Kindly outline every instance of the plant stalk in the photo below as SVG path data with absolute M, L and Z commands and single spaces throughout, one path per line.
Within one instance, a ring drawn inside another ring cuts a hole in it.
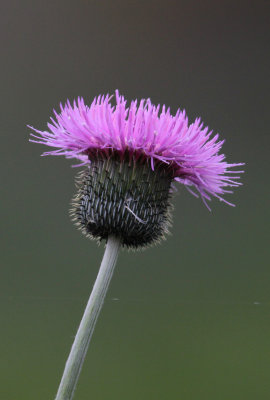
M 87 351 L 95 326 L 99 314 L 101 310 L 108 287 L 112 277 L 120 246 L 120 240 L 110 235 L 107 242 L 105 251 L 99 271 L 78 330 L 68 358 L 65 367 L 64 371 L 55 400 L 72 400 L 76 386 L 83 364 Z

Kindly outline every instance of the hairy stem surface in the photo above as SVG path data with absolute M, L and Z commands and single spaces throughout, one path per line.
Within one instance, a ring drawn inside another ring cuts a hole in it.
M 120 247 L 120 240 L 113 236 L 109 236 L 105 251 L 99 271 L 92 291 L 79 327 L 69 355 L 55 400 L 72 400 L 76 386 L 83 364 L 87 351 L 95 326 L 99 314 L 101 310 L 108 287 L 112 277 L 116 261 Z

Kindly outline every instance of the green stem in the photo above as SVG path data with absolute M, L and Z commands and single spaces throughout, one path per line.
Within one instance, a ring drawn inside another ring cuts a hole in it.
M 55 400 L 72 400 L 76 386 L 88 348 L 95 326 L 99 314 L 101 310 L 108 287 L 113 274 L 114 269 L 120 246 L 120 240 L 112 236 L 111 235 L 108 239 L 105 251 L 99 271 L 92 291 L 77 333 L 69 355 Z

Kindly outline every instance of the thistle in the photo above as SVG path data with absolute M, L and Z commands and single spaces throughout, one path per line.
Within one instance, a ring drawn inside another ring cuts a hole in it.
M 150 100 L 132 101 L 128 108 L 124 97 L 115 92 L 116 106 L 112 105 L 109 95 L 96 97 L 89 108 L 81 97 L 71 105 L 68 100 L 64 107 L 60 105 L 61 113 L 54 112 L 55 116 L 48 125 L 48 131 L 42 131 L 29 127 L 36 133 L 31 133 L 32 141 L 50 146 L 56 149 L 42 155 L 63 155 L 67 158 L 74 158 L 80 161 L 79 166 L 85 166 L 76 179 L 77 192 L 72 201 L 71 217 L 78 227 L 88 238 L 106 242 L 106 248 L 99 272 L 71 350 L 55 400 L 69 400 L 73 398 L 74 392 L 92 334 L 112 276 L 118 252 L 121 246 L 134 249 L 142 248 L 155 243 L 164 238 L 170 225 L 172 207 L 170 203 L 173 181 L 180 182 L 194 195 L 200 198 L 209 209 L 208 201 L 215 197 L 229 205 L 233 205 L 223 198 L 224 193 L 233 193 L 228 188 L 240 186 L 239 175 L 242 171 L 231 169 L 244 164 L 229 164 L 220 152 L 223 142 L 203 125 L 199 118 L 189 125 L 185 111 L 178 110 L 174 116 L 170 114 L 170 108 L 153 105 Z

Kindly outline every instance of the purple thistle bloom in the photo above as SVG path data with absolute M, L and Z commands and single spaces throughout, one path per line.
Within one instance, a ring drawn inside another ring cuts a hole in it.
M 122 153 L 126 152 L 142 154 L 151 160 L 152 169 L 154 169 L 154 159 L 173 166 L 174 180 L 184 184 L 191 193 L 199 196 L 190 189 L 191 185 L 197 190 L 206 204 L 205 199 L 209 201 L 211 195 L 216 197 L 228 204 L 233 205 L 220 197 L 225 193 L 233 193 L 223 188 L 242 185 L 237 181 L 240 177 L 235 175 L 244 171 L 230 171 L 231 168 L 243 165 L 242 163 L 232 164 L 226 163 L 224 154 L 219 154 L 224 141 L 219 141 L 219 134 L 212 137 L 212 133 L 198 118 L 190 125 L 185 112 L 178 109 L 174 116 L 170 114 L 170 108 L 163 107 L 153 105 L 150 100 L 132 101 L 128 108 L 124 97 L 116 90 L 115 96 L 116 106 L 110 104 L 111 97 L 109 95 L 96 97 L 89 108 L 80 97 L 71 105 L 68 100 L 64 107 L 60 105 L 61 113 L 54 112 L 56 119 L 51 118 L 51 123 L 48 124 L 49 131 L 41 131 L 31 127 L 39 136 L 31 134 L 36 140 L 31 141 L 48 145 L 57 149 L 43 153 L 43 155 L 63 155 L 67 158 L 75 158 L 84 162 L 80 165 L 89 163 L 89 155 L 91 150 L 96 149 L 104 150 L 109 149 Z

